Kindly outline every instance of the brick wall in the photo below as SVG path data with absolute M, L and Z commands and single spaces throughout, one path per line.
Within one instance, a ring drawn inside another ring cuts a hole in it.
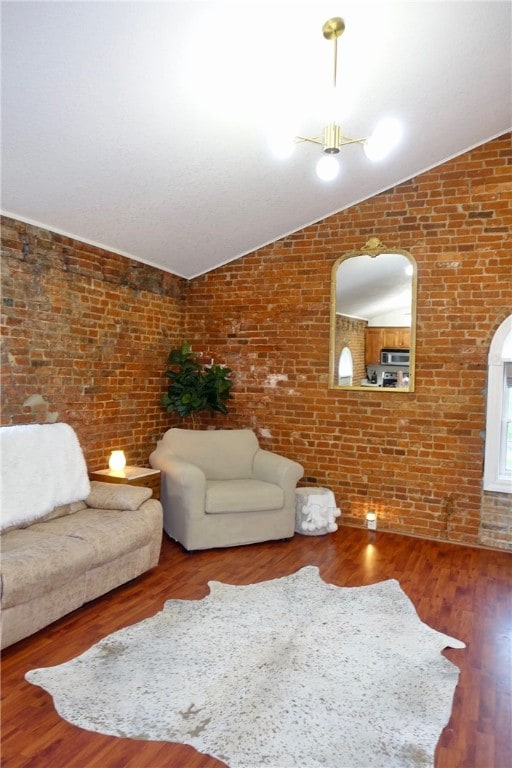
M 368 506 L 378 510 L 380 528 L 474 544 L 479 541 L 489 546 L 512 547 L 512 533 L 500 521 L 512 513 L 509 494 L 481 495 L 487 352 L 493 333 L 512 309 L 512 251 L 508 237 L 512 221 L 510 187 L 511 148 L 509 135 L 489 143 L 359 205 L 335 215 L 188 283 L 155 269 L 7 218 L 2 228 L 3 424 L 62 419 L 76 428 L 91 468 L 105 465 L 111 447 L 126 447 L 129 462 L 143 464 L 161 432 L 177 422 L 159 407 L 168 350 L 186 337 L 196 351 L 232 366 L 235 373 L 234 401 L 229 416 L 216 416 L 211 423 L 218 426 L 249 426 L 255 428 L 264 447 L 281 451 L 305 465 L 305 483 L 331 486 L 347 523 L 361 525 Z M 412 253 L 418 264 L 416 392 L 402 395 L 328 389 L 330 281 L 332 264 L 343 253 L 361 248 L 371 235 Z
M 4 218 L 2 224 L 2 419 L 4 425 L 59 421 L 69 422 L 77 431 L 89 468 L 94 469 L 106 466 L 111 448 L 125 448 L 128 463 L 145 465 L 158 436 L 173 421 L 158 404 L 165 385 L 164 373 L 169 349 L 180 341 L 186 282 L 148 266 L 23 223 Z
M 306 484 L 318 483 L 333 488 L 345 522 L 361 526 L 367 507 L 377 509 L 380 528 L 472 544 L 478 542 L 482 510 L 482 474 L 487 352 L 493 333 L 512 308 L 511 189 L 511 152 L 510 135 L 491 142 L 376 197 L 326 219 L 191 282 L 187 306 L 187 335 L 194 345 L 223 360 L 234 369 L 236 398 L 231 418 L 233 424 L 255 427 L 265 444 L 295 458 L 306 467 Z M 371 235 L 413 254 L 418 266 L 416 392 L 404 395 L 328 390 L 330 280 L 332 264 L 343 253 L 361 248 Z M 512 537 L 500 533 L 496 540 L 487 528 L 484 543 L 511 547 Z M 511 495 L 501 499 L 511 515 Z
M 480 536 L 479 540 L 481 544 L 501 548 L 512 549 L 512 519 L 510 495 L 503 493 L 484 492 L 482 498 L 482 507 L 480 531 Z

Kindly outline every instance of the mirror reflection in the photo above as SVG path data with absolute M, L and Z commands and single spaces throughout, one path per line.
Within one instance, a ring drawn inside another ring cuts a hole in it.
M 332 277 L 330 360 L 330 387 L 385 391 L 412 392 L 414 387 L 415 322 L 416 290 L 416 266 L 413 257 L 404 250 L 384 246 L 378 238 L 370 238 L 363 249 L 343 255 L 334 264 Z

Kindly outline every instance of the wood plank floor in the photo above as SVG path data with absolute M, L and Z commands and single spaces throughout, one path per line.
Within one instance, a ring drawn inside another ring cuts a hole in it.
M 445 650 L 446 656 L 461 668 L 451 719 L 442 733 L 436 752 L 436 768 L 507 768 L 512 764 L 511 709 L 512 659 L 512 556 L 506 553 L 427 541 L 393 534 L 342 527 L 334 534 L 317 537 L 294 536 L 294 540 L 188 554 L 165 537 L 160 565 L 150 573 L 85 606 L 38 633 L 3 651 L 2 665 L 2 768 L 220 768 L 224 764 L 183 745 L 114 738 L 84 731 L 65 722 L 55 713 L 50 695 L 24 681 L 24 673 L 33 667 L 57 665 L 80 653 L 107 634 L 158 612 L 167 598 L 197 599 L 207 594 L 209 579 L 241 585 L 287 575 L 306 565 L 317 565 L 324 580 L 344 586 L 359 586 L 395 577 L 414 603 L 421 619 L 436 629 L 465 641 L 466 650 Z

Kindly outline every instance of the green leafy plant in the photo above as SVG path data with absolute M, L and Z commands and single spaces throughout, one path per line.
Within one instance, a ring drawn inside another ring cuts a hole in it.
M 171 350 L 167 361 L 169 368 L 165 374 L 170 380 L 167 393 L 162 396 L 161 403 L 168 412 L 176 412 L 182 417 L 192 416 L 202 412 L 214 413 L 219 412 L 224 414 L 228 412 L 226 402 L 231 396 L 231 390 L 233 383 L 230 377 L 232 372 L 230 368 L 216 364 L 202 365 L 193 353 L 190 346 L 187 342 L 183 342 L 180 347 Z

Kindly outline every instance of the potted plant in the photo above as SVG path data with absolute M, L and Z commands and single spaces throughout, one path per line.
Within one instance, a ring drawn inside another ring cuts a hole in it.
M 192 416 L 192 421 L 196 414 L 203 412 L 213 413 L 218 412 L 225 414 L 229 411 L 225 403 L 231 396 L 231 390 L 233 383 L 230 377 L 232 372 L 230 368 L 213 363 L 206 365 L 202 365 L 191 351 L 191 347 L 187 342 L 183 342 L 180 347 L 171 350 L 167 361 L 169 368 L 164 375 L 170 380 L 167 393 L 162 396 L 161 403 L 168 412 L 175 412 L 182 417 Z

